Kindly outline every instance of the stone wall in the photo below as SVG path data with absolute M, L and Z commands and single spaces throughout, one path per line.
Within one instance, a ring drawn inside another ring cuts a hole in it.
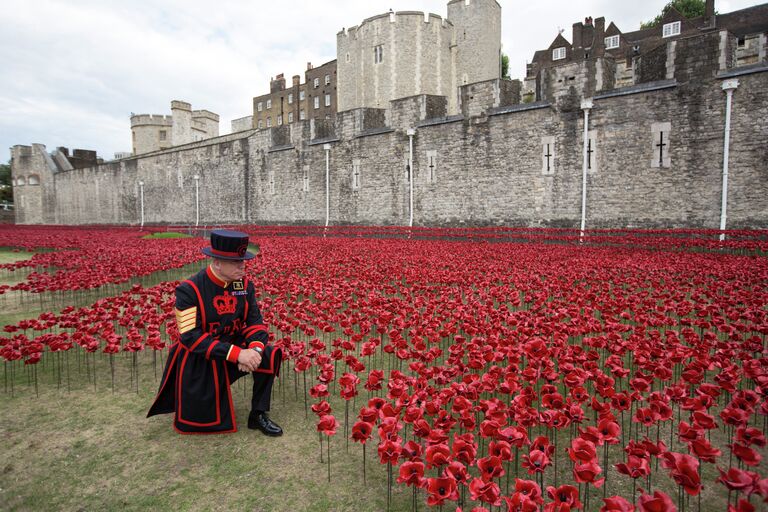
M 578 227 L 581 209 L 583 113 L 578 85 L 591 82 L 574 79 L 560 96 L 551 93 L 551 101 L 519 104 L 519 84 L 495 80 L 461 87 L 463 115 L 448 116 L 447 98 L 420 94 L 391 102 L 388 109 L 366 108 L 340 112 L 332 122 L 306 121 L 267 130 L 251 130 L 93 167 L 58 171 L 42 145 L 13 147 L 13 180 L 38 173 L 41 186 L 14 186 L 17 223 L 106 224 L 139 224 L 143 181 L 145 223 L 195 223 L 196 182 L 199 186 L 201 224 L 323 224 L 325 217 L 326 144 L 330 144 L 330 220 L 332 224 L 407 225 L 409 217 L 409 128 L 417 129 L 413 141 L 414 224 L 419 225 L 457 226 L 509 225 Z M 768 122 L 768 67 L 719 72 L 719 60 L 696 56 L 697 51 L 709 54 L 720 36 L 713 32 L 698 43 L 679 40 L 661 50 L 657 68 L 664 71 L 661 80 L 595 94 L 589 120 L 591 170 L 587 182 L 587 227 L 715 228 L 719 227 L 726 95 L 721 88 L 725 78 L 740 80 L 733 97 L 728 213 L 728 228 L 768 228 Z

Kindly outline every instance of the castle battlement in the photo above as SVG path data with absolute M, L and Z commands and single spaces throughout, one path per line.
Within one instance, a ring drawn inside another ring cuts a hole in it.
M 192 110 L 192 116 L 194 120 L 201 119 L 207 119 L 218 123 L 220 119 L 219 115 L 210 111 L 206 110 Z
M 174 109 L 180 110 L 191 111 L 192 109 L 191 105 L 190 103 L 178 100 L 172 100 L 171 103 L 171 110 L 176 110 Z
M 131 127 L 146 126 L 164 126 L 168 127 L 172 126 L 173 120 L 172 115 L 137 114 L 130 117 Z

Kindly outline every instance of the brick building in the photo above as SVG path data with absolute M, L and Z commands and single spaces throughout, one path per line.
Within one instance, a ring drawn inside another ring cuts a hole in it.
M 290 86 L 286 87 L 286 79 L 282 73 L 270 80 L 270 93 L 253 98 L 253 106 L 252 127 L 259 129 L 264 129 L 311 119 L 328 119 L 334 117 L 337 111 L 336 88 L 336 59 L 314 68 L 311 63 L 307 63 L 307 69 L 305 73 L 305 82 L 301 83 L 301 75 L 294 75 Z
M 658 60 L 658 53 L 667 51 L 667 42 L 695 37 L 706 31 L 726 31 L 737 38 L 736 48 L 727 58 L 732 58 L 734 62 L 722 63 L 728 67 L 754 64 L 765 60 L 766 37 L 765 28 L 768 24 L 768 3 L 720 15 L 715 14 L 714 0 L 707 0 L 705 15 L 688 19 L 671 7 L 658 26 L 624 33 L 612 21 L 606 28 L 604 16 L 594 19 L 587 17 L 584 22 L 573 23 L 572 42 L 568 42 L 562 34 L 558 35 L 547 49 L 536 51 L 531 62 L 527 65 L 524 93 L 526 100 L 541 99 L 543 94 L 542 83 L 546 80 L 541 73 L 563 66 L 590 61 L 603 76 L 601 89 L 616 88 L 640 83 L 638 75 L 640 68 L 651 61 Z M 562 80 L 572 80 L 573 76 L 563 76 Z M 658 80 L 666 76 L 658 76 Z

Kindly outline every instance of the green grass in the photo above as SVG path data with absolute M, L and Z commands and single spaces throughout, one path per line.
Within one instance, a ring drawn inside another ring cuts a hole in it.
M 22 249 L 11 248 L 5 247 L 0 247 L 0 264 L 12 263 L 17 261 L 29 259 L 33 257 L 35 253 L 33 252 L 28 252 Z
M 327 479 L 327 464 L 319 462 L 319 444 L 313 412 L 305 419 L 301 390 L 297 399 L 288 372 L 274 389 L 271 417 L 285 428 L 284 437 L 270 438 L 246 428 L 250 397 L 250 379 L 238 381 L 232 388 L 239 433 L 211 436 L 182 436 L 172 431 L 170 415 L 144 418 L 158 388 L 161 369 L 158 359 L 157 380 L 153 374 L 152 354 L 140 354 L 140 392 L 131 387 L 130 359 L 123 354 L 117 355 L 116 391 L 112 393 L 108 358 L 102 354 L 96 355 L 96 385 L 89 379 L 93 366 L 87 372 L 82 354 L 78 362 L 74 350 L 60 358 L 61 384 L 52 359 L 38 368 L 38 398 L 28 368 L 17 364 L 13 398 L 8 389 L 0 400 L 0 450 L 4 455 L 0 467 L 0 498 L 4 510 L 208 510 L 218 509 L 272 511 L 376 511 L 386 509 L 386 475 L 375 454 L 375 444 L 367 448 L 367 482 L 363 483 L 361 446 L 351 442 L 346 454 L 342 430 L 332 439 L 331 484 Z M 408 510 L 410 490 L 395 488 L 395 510 Z M 69 357 L 70 392 L 67 388 L 65 357 Z

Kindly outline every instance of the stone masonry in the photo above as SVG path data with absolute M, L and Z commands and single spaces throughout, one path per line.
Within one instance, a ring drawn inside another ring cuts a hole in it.
M 611 59 L 601 57 L 537 71 L 534 100 L 526 102 L 520 82 L 495 79 L 466 84 L 457 88 L 455 113 L 450 110 L 450 95 L 415 94 L 392 101 L 385 108 L 365 107 L 337 112 L 335 119 L 309 120 L 262 130 L 248 130 L 103 164 L 76 168 L 63 150 L 49 154 L 42 145 L 12 147 L 12 168 L 17 224 L 139 224 L 143 191 L 144 221 L 148 224 L 195 224 L 195 176 L 199 176 L 200 224 L 324 224 L 326 213 L 326 156 L 329 162 L 330 224 L 407 225 L 409 218 L 409 176 L 413 178 L 414 225 L 421 226 L 484 226 L 491 225 L 579 227 L 581 214 L 584 100 L 591 100 L 589 119 L 586 228 L 719 228 L 727 96 L 722 86 L 739 82 L 732 95 L 727 229 L 768 229 L 768 65 L 765 60 L 745 66 L 737 66 L 738 35 L 716 28 L 670 40 L 646 54 L 636 63 L 634 84 L 617 88 Z M 413 169 L 409 169 L 409 135 L 413 128 Z

